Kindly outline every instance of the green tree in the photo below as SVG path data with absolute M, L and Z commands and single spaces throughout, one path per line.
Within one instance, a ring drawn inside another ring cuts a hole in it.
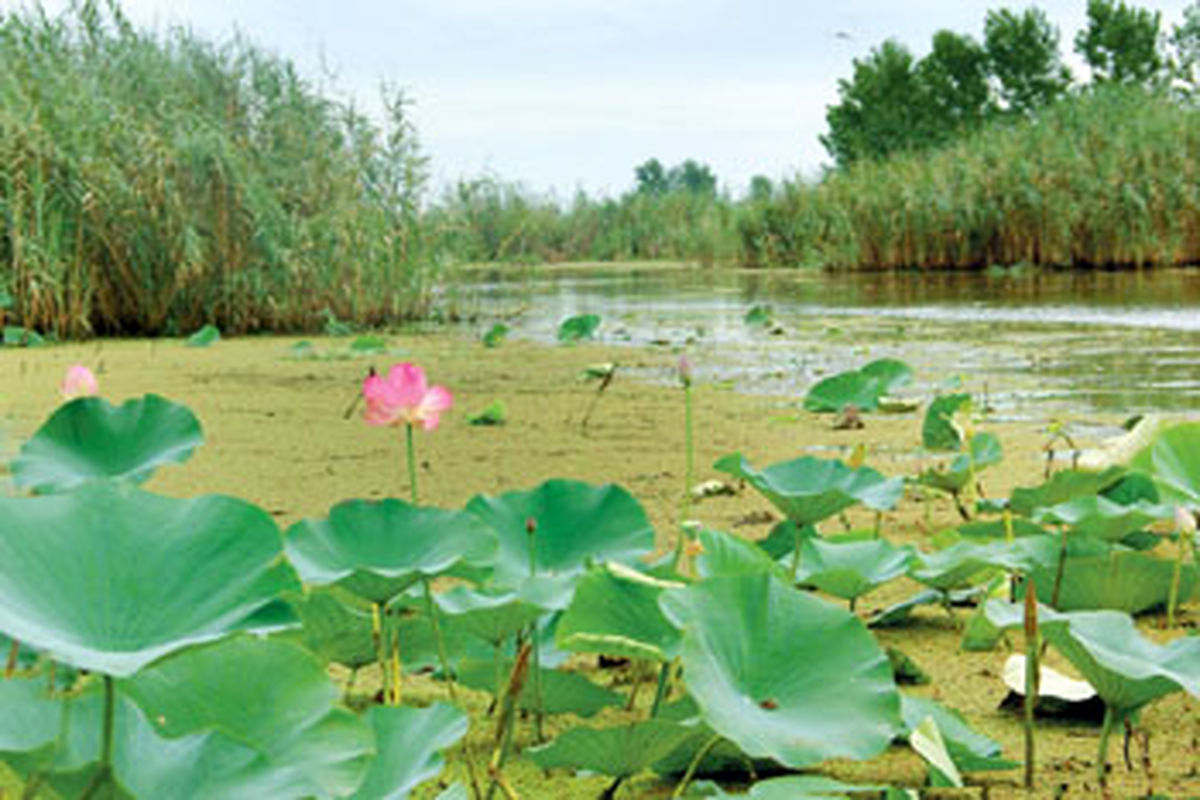
M 1170 39 L 1175 51 L 1175 57 L 1172 70 L 1176 79 L 1183 84 L 1182 89 L 1185 94 L 1194 94 L 1200 81 L 1200 75 L 1197 74 L 1200 67 L 1200 3 L 1194 3 L 1184 9 L 1182 22 L 1174 27 Z
M 717 179 L 710 167 L 699 163 L 692 159 L 688 159 L 669 170 L 667 177 L 669 191 L 684 192 L 701 195 L 712 195 L 716 194 Z
M 931 52 L 917 65 L 917 72 L 930 122 L 940 131 L 938 139 L 946 139 L 963 130 L 976 128 L 988 115 L 992 107 L 989 86 L 989 65 L 986 50 L 971 37 L 941 29 L 934 35 Z
M 1075 38 L 1075 48 L 1091 69 L 1095 83 L 1124 83 L 1152 86 L 1163 80 L 1166 61 L 1161 45 L 1161 13 L 1127 5 L 1123 0 L 1089 0 L 1087 12 L 1088 24 Z
M 840 103 L 827 109 L 826 119 L 829 131 L 820 141 L 840 167 L 864 159 L 881 158 L 895 152 L 917 148 L 924 143 L 926 132 L 925 98 L 912 54 L 901 43 L 889 39 L 863 59 L 854 59 L 853 78 L 839 80 Z
M 1007 9 L 989 11 L 985 20 L 985 47 L 992 74 L 998 82 L 998 95 L 1005 109 L 1013 113 L 1027 114 L 1054 101 L 1066 92 L 1071 82 L 1071 72 L 1062 62 L 1059 50 L 1059 33 L 1040 9 L 1030 8 L 1019 14 Z
M 753 202 L 757 202 L 764 203 L 770 201 L 774 193 L 775 189 L 772 179 L 764 175 L 759 174 L 752 176 L 749 183 L 748 192 L 748 199 Z
M 670 186 L 666 170 L 657 158 L 652 158 L 635 168 L 636 192 L 643 194 L 658 195 L 666 194 L 669 190 Z

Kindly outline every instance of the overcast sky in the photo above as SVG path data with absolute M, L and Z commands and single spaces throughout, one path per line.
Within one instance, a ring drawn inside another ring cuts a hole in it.
M 670 165 L 691 157 L 711 165 L 725 186 L 740 190 L 754 173 L 774 176 L 816 170 L 827 158 L 819 142 L 826 107 L 837 100 L 837 80 L 851 74 L 851 60 L 891 36 L 921 55 L 936 29 L 947 28 L 981 37 L 985 11 L 1007 4 L 1002 0 L 447 0 L 124 0 L 122 6 L 135 22 L 158 27 L 180 23 L 216 37 L 239 29 L 255 42 L 292 59 L 313 78 L 331 69 L 341 90 L 371 108 L 381 80 L 405 88 L 415 101 L 414 118 L 438 182 L 488 172 L 538 190 L 619 192 L 631 185 L 633 166 L 653 156 Z M 1044 0 L 1038 4 L 1062 30 L 1064 54 L 1085 17 L 1086 0 Z M 1187 0 L 1161 0 L 1143 4 L 1162 11 L 1167 26 L 1179 21 Z M 67 4 L 54 0 L 43 3 L 51 12 Z M 22 4 L 0 0 L 0 9 Z

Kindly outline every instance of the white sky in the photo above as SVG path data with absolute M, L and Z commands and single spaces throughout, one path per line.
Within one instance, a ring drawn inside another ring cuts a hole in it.
M 314 80 L 324 68 L 334 73 L 337 87 L 370 110 L 382 80 L 406 89 L 415 101 L 414 121 L 439 183 L 486 172 L 567 197 L 577 187 L 616 194 L 632 185 L 633 166 L 655 156 L 669 166 L 690 157 L 711 165 L 723 184 L 739 191 L 755 173 L 777 176 L 816 169 L 828 159 L 819 141 L 827 105 L 837 101 L 837 80 L 850 74 L 852 61 L 889 36 L 899 39 L 920 56 L 936 29 L 946 28 L 980 37 L 988 8 L 1025 8 L 1026 2 L 995 0 L 527 0 L 126 0 L 121 5 L 135 22 L 156 27 L 181 23 L 218 38 L 238 29 L 256 43 L 293 60 Z M 1060 28 L 1064 55 L 1085 18 L 1086 0 L 1043 0 L 1038 4 Z M 1162 11 L 1166 28 L 1178 21 L 1188 0 L 1147 0 L 1142 5 Z M 45 0 L 51 12 L 66 6 L 65 0 Z M 23 4 L 17 0 L 0 0 L 0 10 Z

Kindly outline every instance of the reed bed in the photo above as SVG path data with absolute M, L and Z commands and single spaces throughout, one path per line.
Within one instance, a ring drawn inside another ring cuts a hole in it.
M 400 95 L 387 96 L 387 123 L 377 126 L 352 108 L 330 100 L 298 74 L 291 63 L 237 39 L 214 45 L 181 28 L 155 34 L 135 30 L 115 7 L 82 2 L 60 18 L 36 9 L 0 16 L 0 284 L 15 300 L 7 319 L 64 337 L 184 332 L 211 322 L 230 332 L 306 329 L 319 324 L 322 311 L 366 323 L 423 313 L 437 268 L 431 243 L 418 218 L 426 171 Z

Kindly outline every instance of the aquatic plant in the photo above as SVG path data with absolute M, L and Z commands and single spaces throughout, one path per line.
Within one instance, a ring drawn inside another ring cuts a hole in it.
M 85 366 L 77 364 L 69 367 L 60 386 L 60 396 L 65 400 L 71 400 L 80 397 L 92 396 L 98 393 L 99 389 L 98 382 L 93 372 Z

